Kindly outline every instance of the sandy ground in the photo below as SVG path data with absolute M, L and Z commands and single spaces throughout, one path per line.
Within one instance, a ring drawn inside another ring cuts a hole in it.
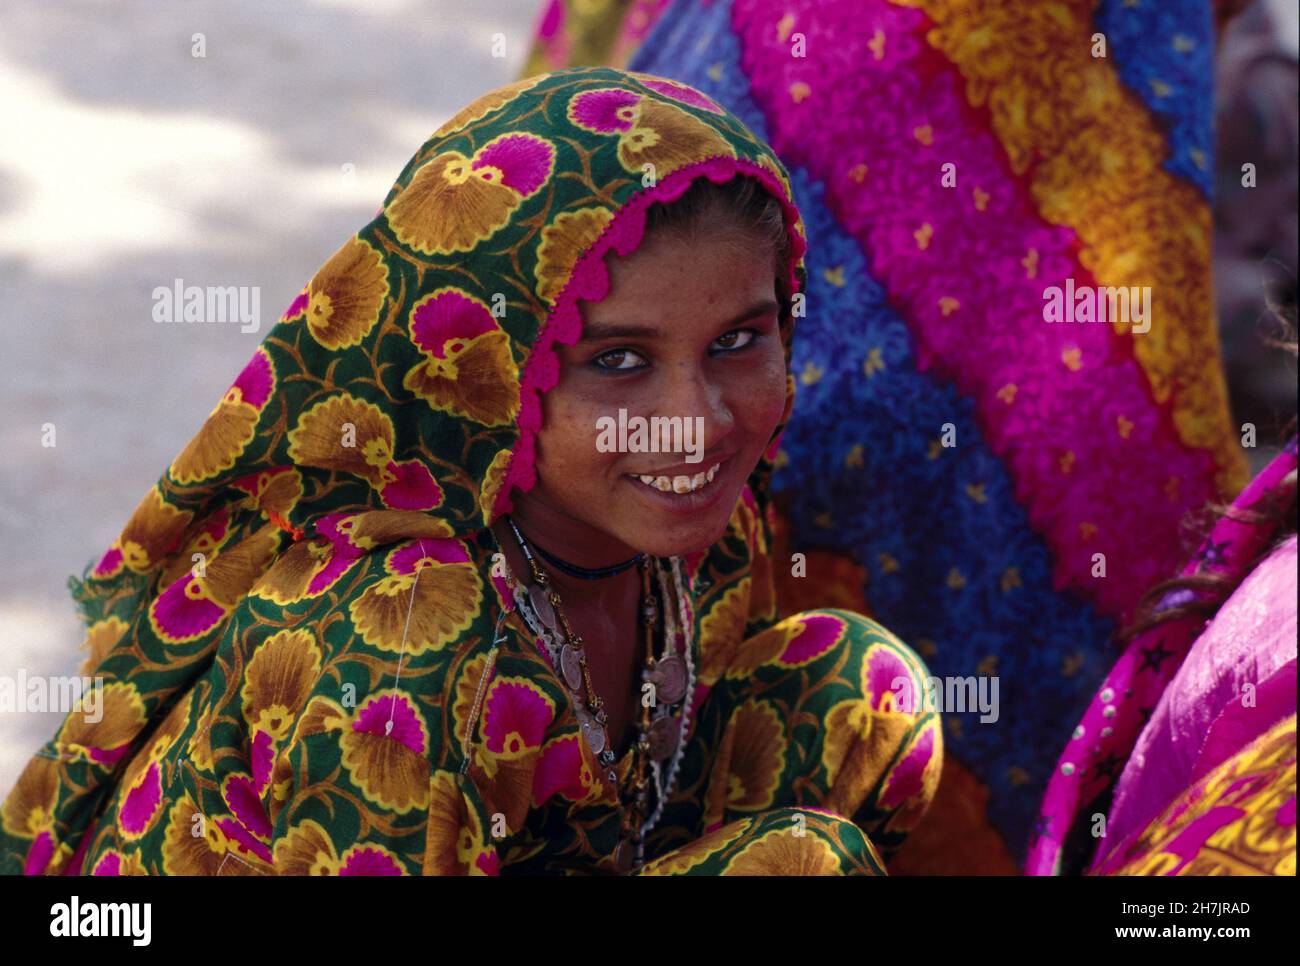
M 5 0 L 0 17 L 0 238 L 0 442 L 0 676 L 74 674 L 83 638 L 64 584 L 112 541 L 133 507 L 213 407 L 269 326 L 324 260 L 371 215 L 409 157 L 438 125 L 475 96 L 515 78 L 522 66 L 537 0 L 368 0 L 354 3 L 269 0 L 115 0 L 106 2 Z M 244 334 L 238 324 L 160 325 L 152 321 L 153 290 L 180 278 L 189 286 L 260 286 L 261 328 Z M 27 759 L 58 728 L 60 714 L 0 713 L 0 797 L 6 794 Z M 504 57 L 492 57 L 493 33 L 505 35 Z M 206 57 L 192 57 L 195 34 L 204 35 Z M 42 446 L 46 424 L 54 424 L 54 447 Z

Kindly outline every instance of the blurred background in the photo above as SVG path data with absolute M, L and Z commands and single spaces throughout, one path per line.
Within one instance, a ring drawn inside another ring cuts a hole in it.
M 476 96 L 520 76 L 541 5 L 539 0 L 111 0 L 5 0 L 0 16 L 0 362 L 0 547 L 0 676 L 74 674 L 81 660 L 81 632 L 65 584 L 113 541 L 140 498 L 207 415 L 274 320 L 340 242 L 370 218 L 410 155 L 439 124 Z M 1297 77 L 1298 15 L 1296 0 L 1253 0 L 1226 29 L 1217 58 L 1219 178 L 1239 180 L 1243 161 L 1256 162 L 1261 178 L 1250 207 L 1217 207 L 1216 298 L 1235 421 L 1257 423 L 1263 460 L 1297 404 L 1295 363 L 1264 341 L 1280 333 L 1267 305 L 1294 305 L 1296 294 Z M 154 288 L 183 285 L 248 286 L 260 290 L 261 326 L 243 333 L 238 324 L 160 325 L 152 321 Z M 63 718 L 60 714 L 0 714 L 0 797 Z

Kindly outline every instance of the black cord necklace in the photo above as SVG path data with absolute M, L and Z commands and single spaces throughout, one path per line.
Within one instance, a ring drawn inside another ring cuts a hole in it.
M 644 557 L 644 553 L 638 553 L 632 558 L 624 562 L 604 568 L 586 568 L 567 562 L 550 553 L 541 547 L 534 541 L 529 541 L 530 546 L 540 554 L 543 558 L 562 571 L 576 578 L 593 580 L 606 578 L 622 572 L 635 565 Z M 519 531 L 512 519 L 507 515 L 507 521 L 518 537 Z

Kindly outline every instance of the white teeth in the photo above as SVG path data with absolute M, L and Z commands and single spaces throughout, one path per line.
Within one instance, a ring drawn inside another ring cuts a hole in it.
M 673 492 L 679 494 L 694 492 L 705 486 L 713 480 L 721 464 L 714 464 L 709 470 L 691 476 L 679 475 L 674 477 L 641 475 L 635 477 L 642 482 L 663 492 Z

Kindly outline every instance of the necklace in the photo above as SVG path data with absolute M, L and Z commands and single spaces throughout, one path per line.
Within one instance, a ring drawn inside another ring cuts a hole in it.
M 645 554 L 639 554 L 624 562 L 602 568 L 586 568 L 570 563 L 547 551 L 539 545 L 534 544 L 533 548 L 546 560 L 562 571 L 572 576 L 583 579 L 602 579 L 619 574 L 636 564 L 640 563 Z
M 641 611 L 646 655 L 642 678 L 649 688 L 644 690 L 637 735 L 630 751 L 633 757 L 627 774 L 632 780 L 628 789 L 619 786 L 615 765 L 618 759 L 609 739 L 606 709 L 592 682 L 581 636 L 574 633 L 550 578 L 534 556 L 526 539 L 508 515 L 507 520 L 531 572 L 531 582 L 525 589 L 515 581 L 516 603 L 526 604 L 539 625 L 533 628 L 547 642 L 551 661 L 569 692 L 582 735 L 617 792 L 620 808 L 620 838 L 613 864 L 624 874 L 642 866 L 644 859 L 644 838 L 657 821 L 676 776 L 688 721 L 687 707 L 674 716 L 672 706 L 681 703 L 693 688 L 693 667 L 689 659 L 685 662 L 676 654 L 671 608 L 664 613 L 668 629 L 662 656 L 657 661 L 654 655 L 655 628 L 660 610 L 652 592 L 651 569 L 656 569 L 666 605 L 668 586 L 657 557 L 648 562 L 644 553 L 635 559 L 642 577 Z M 653 814 L 647 817 L 650 784 L 646 767 L 652 768 L 657 801 Z M 680 574 L 674 558 L 675 591 L 681 592 Z M 665 781 L 664 762 L 671 758 L 671 766 Z M 685 602 L 679 598 L 678 603 L 685 618 Z

